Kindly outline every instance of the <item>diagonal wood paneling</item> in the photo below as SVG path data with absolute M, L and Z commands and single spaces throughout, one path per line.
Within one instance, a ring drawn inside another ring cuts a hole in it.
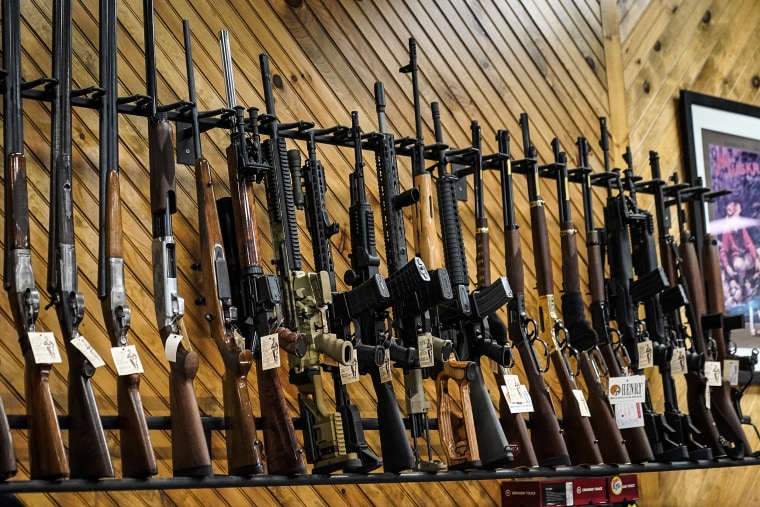
M 411 35 L 418 41 L 424 137 L 433 140 L 429 102 L 440 101 L 445 141 L 454 146 L 468 146 L 472 119 L 482 127 L 485 151 L 494 152 L 496 129 L 512 131 L 512 150 L 518 157 L 523 150 L 517 119 L 523 110 L 530 115 L 532 140 L 542 162 L 551 158 L 550 141 L 557 135 L 572 162 L 576 159 L 574 141 L 582 134 L 590 139 L 592 166 L 601 171 L 597 117 L 610 115 L 608 82 L 624 83 L 625 137 L 630 139 L 637 173 L 649 174 L 645 162 L 648 149 L 659 150 L 664 175 L 682 171 L 678 135 L 676 99 L 681 88 L 759 104 L 758 86 L 752 84 L 758 73 L 760 13 L 752 0 L 671 0 L 617 1 L 623 69 L 608 77 L 600 4 L 594 0 L 522 0 L 513 2 L 446 0 L 423 2 L 328 0 L 219 1 L 214 3 L 177 0 L 155 3 L 159 99 L 164 104 L 187 97 L 180 20 L 191 20 L 198 100 L 202 110 L 223 107 L 225 99 L 217 39 L 220 28 L 231 31 L 238 103 L 263 108 L 258 54 L 268 52 L 273 73 L 281 78 L 275 92 L 281 121 L 310 120 L 321 126 L 348 124 L 351 110 L 358 110 L 365 132 L 378 129 L 372 90 L 376 80 L 386 83 L 389 129 L 398 136 L 414 135 L 410 78 L 397 70 L 408 62 L 407 41 Z M 440 505 L 500 504 L 498 483 L 485 481 L 456 484 L 334 486 L 94 494 L 24 495 L 22 501 L 36 505 L 166 505 L 255 504 L 312 505 L 427 504 L 433 499 Z M 146 125 L 144 118 L 122 117 L 120 121 L 123 214 L 129 303 L 133 309 L 131 335 L 146 366 L 141 388 L 147 414 L 168 414 L 167 371 L 153 317 Z M 180 290 L 187 303 L 186 323 L 192 345 L 202 360 L 195 388 L 203 414 L 221 416 L 221 362 L 200 309 L 191 303 L 199 295 L 201 275 L 188 269 L 199 253 L 194 175 L 191 167 L 177 166 L 178 208 L 174 223 L 180 269 Z M 110 356 L 95 291 L 97 252 L 92 239 L 97 233 L 98 113 L 76 110 L 74 120 L 75 201 L 80 285 L 88 304 L 82 330 L 102 356 Z M 24 105 L 32 223 L 33 264 L 43 299 L 47 254 L 49 163 L 49 107 L 27 101 Z M 145 93 L 142 4 L 139 0 L 119 1 L 119 95 Z M 321 145 L 317 151 L 327 170 L 329 215 L 343 227 L 333 241 L 338 276 L 349 267 L 347 176 L 354 161 L 350 151 Z M 50 0 L 22 1 L 23 74 L 27 81 L 50 73 Z M 74 1 L 74 78 L 76 88 L 97 84 L 98 16 L 97 0 Z M 24 412 L 23 363 L 14 338 L 0 343 L 1 394 L 9 413 Z M 693 494 L 704 501 L 729 471 L 696 472 L 642 476 L 645 493 L 679 491 L 696 481 L 703 485 Z M 491 226 L 493 275 L 505 274 L 500 238 L 503 232 L 498 178 L 488 173 L 486 206 Z M 224 155 L 229 133 L 214 130 L 203 137 L 204 153 L 214 168 L 217 197 L 228 193 Z M 535 286 L 525 181 L 519 176 L 514 180 L 528 288 Z M 93 378 L 101 413 L 115 414 L 114 368 L 107 365 Z M 554 184 L 544 182 L 556 274 L 559 278 L 561 263 Z M 474 217 L 471 200 L 461 208 L 471 278 L 475 277 Z M 171 476 L 169 432 L 153 432 L 160 476 Z M 348 390 L 364 415 L 375 415 L 371 383 L 365 379 Z M 66 362 L 55 367 L 51 381 L 59 413 L 66 409 Z M 369 200 L 377 208 L 377 183 L 371 154 L 365 153 Z M 223 434 L 214 434 L 214 472 L 226 473 Z M 22 478 L 28 473 L 25 431 L 14 433 Z M 0 297 L 0 328 L 8 338 L 14 334 L 6 301 Z M 293 414 L 298 407 L 284 368 L 280 373 Z M 272 258 L 266 220 L 261 220 L 264 260 Z M 59 331 L 52 312 L 41 312 L 40 328 Z M 298 218 L 307 267 L 311 265 L 305 221 Z M 109 432 L 109 446 L 119 471 L 118 433 Z M 400 163 L 402 188 L 412 185 L 409 161 Z M 580 223 L 582 208 L 578 189 L 573 189 L 573 214 Z M 746 413 L 759 413 L 754 392 L 745 400 Z M 366 432 L 369 445 L 379 451 L 377 432 Z M 399 375 L 394 379 L 398 399 L 404 397 Z M 661 505 L 673 505 L 685 499 L 666 496 Z M 733 488 L 737 495 L 753 495 L 748 486 Z M 257 193 L 258 211 L 264 217 L 264 195 Z M 738 484 L 750 472 L 731 470 Z M 536 295 L 529 291 L 528 308 L 534 309 Z M 428 397 L 435 398 L 432 383 L 427 384 Z M 434 433 L 434 450 L 439 457 L 440 446 Z M 256 402 L 257 385 L 250 386 Z M 378 219 L 375 234 L 382 237 Z M 328 400 L 335 401 L 328 385 Z

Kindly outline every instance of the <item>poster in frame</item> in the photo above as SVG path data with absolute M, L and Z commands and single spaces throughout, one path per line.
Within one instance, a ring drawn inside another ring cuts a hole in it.
M 720 196 L 703 206 L 693 205 L 690 211 L 692 229 L 700 246 L 705 233 L 711 233 L 719 243 L 726 313 L 730 315 L 744 314 L 746 327 L 732 332 L 731 339 L 736 344 L 738 356 L 749 356 L 754 348 L 760 349 L 760 107 L 745 104 L 689 91 L 681 91 L 679 104 L 682 142 L 687 180 L 694 184 L 699 181 L 714 191 L 731 190 L 729 194 Z M 760 363 L 755 368 L 754 382 L 760 382 Z

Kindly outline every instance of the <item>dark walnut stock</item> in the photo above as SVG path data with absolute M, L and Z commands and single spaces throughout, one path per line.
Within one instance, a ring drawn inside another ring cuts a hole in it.
M 232 334 L 231 329 L 225 321 L 228 317 L 220 299 L 221 284 L 226 284 L 229 291 L 229 280 L 219 280 L 221 270 L 226 274 L 227 269 L 222 244 L 222 239 L 211 177 L 211 169 L 207 159 L 198 159 L 195 164 L 199 214 L 199 225 L 201 241 L 201 267 L 203 274 L 203 291 L 211 335 L 219 350 L 224 364 L 223 385 L 223 397 L 225 418 L 228 471 L 229 475 L 250 475 L 263 472 L 261 453 L 261 443 L 258 439 L 248 391 L 248 381 L 247 377 L 253 362 L 252 352 L 245 348 L 239 349 Z

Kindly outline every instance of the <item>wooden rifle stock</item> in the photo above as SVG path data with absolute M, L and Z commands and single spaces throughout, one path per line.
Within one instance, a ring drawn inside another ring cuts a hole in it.
M 475 362 L 450 360 L 443 364 L 442 369 L 436 378 L 436 388 L 438 400 L 438 411 L 439 431 L 442 445 L 450 469 L 464 470 L 477 468 L 481 467 L 480 457 L 477 440 L 470 437 L 475 434 L 475 427 L 473 417 L 473 408 L 470 397 L 470 386 L 475 377 Z M 458 388 L 461 401 L 461 418 L 455 413 L 449 385 L 450 381 L 454 382 Z

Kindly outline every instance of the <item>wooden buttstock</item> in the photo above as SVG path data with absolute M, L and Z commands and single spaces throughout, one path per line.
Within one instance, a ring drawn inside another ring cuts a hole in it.
M 267 473 L 271 475 L 300 475 L 306 473 L 306 466 L 304 450 L 297 438 L 277 369 L 264 370 L 260 360 L 256 358 L 256 368 L 258 384 L 261 416 L 261 426 L 265 444 L 265 457 L 267 464 Z
M 499 412 L 501 424 L 505 434 L 509 440 L 509 444 L 517 446 L 513 453 L 514 459 L 510 465 L 513 467 L 537 467 L 539 463 L 531 441 L 529 432 L 524 417 L 519 413 L 512 413 L 502 393 L 499 403 Z M 501 376 L 497 374 L 497 382 Z
M 199 358 L 195 352 L 186 350 L 180 343 L 177 352 L 176 361 L 171 362 L 169 381 L 173 471 L 173 476 L 192 477 L 203 477 L 213 475 L 208 446 L 201 420 L 200 413 L 193 384 L 199 365 Z
M 139 390 L 140 384 L 140 374 L 132 374 L 117 377 L 117 397 L 119 416 L 120 440 L 122 471 L 122 476 L 132 478 L 147 478 L 157 473 L 157 467 Z
M 239 354 L 239 365 L 246 365 L 237 370 L 225 369 L 223 381 L 223 390 L 225 417 L 228 475 L 247 476 L 263 472 L 261 449 L 261 443 L 258 439 L 252 409 L 252 405 L 249 397 L 247 376 L 252 360 L 251 350 L 245 350 Z
M 710 448 L 713 453 L 713 457 L 717 458 L 726 455 L 726 450 L 723 445 L 719 432 L 711 411 L 706 406 L 706 399 L 705 395 L 706 383 L 702 376 L 699 372 L 690 372 L 685 375 L 687 386 L 687 404 L 690 417 L 694 425 L 700 432 L 694 435 L 694 440 Z
M 415 247 L 420 257 L 429 269 L 442 267 L 444 263 L 442 256 L 442 249 L 438 237 L 434 217 L 432 182 L 432 178 L 430 174 L 426 173 L 414 177 L 414 185 L 419 191 L 420 195 L 420 199 L 414 206 L 415 211 L 414 218 L 414 231 L 416 243 Z
M 443 363 L 443 368 L 436 380 L 436 387 L 438 399 L 438 414 L 439 434 L 449 469 L 455 469 L 480 468 L 480 457 L 469 393 L 469 380 L 467 374 L 467 367 L 471 362 L 451 360 Z M 452 411 L 454 405 L 450 391 L 449 381 L 453 381 L 458 387 L 460 393 L 462 414 L 460 417 Z
M 588 352 L 580 352 L 579 363 L 587 389 L 588 395 L 587 402 L 591 416 L 590 421 L 593 431 L 598 440 L 598 446 L 605 464 L 625 464 L 631 462 L 629 454 L 626 448 L 626 444 L 618 427 L 613 410 L 606 395 L 606 391 L 595 370 Z

